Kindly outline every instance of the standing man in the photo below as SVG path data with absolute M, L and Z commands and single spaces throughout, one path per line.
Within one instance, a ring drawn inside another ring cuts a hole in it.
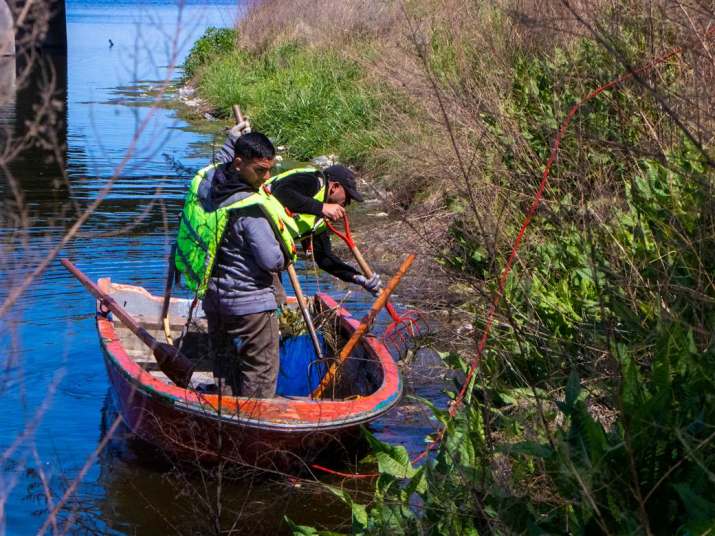
M 292 215 L 294 225 L 291 229 L 294 239 L 305 244 L 311 241 L 314 257 L 319 268 L 346 282 L 358 284 L 374 295 L 378 295 L 381 285 L 380 276 L 376 273 L 369 279 L 345 262 L 332 252 L 329 232 L 324 219 L 335 221 L 341 219 L 345 213 L 345 208 L 351 201 L 362 202 L 363 196 L 358 192 L 353 172 L 341 165 L 333 165 L 321 171 L 313 167 L 308 167 L 293 169 L 278 175 L 267 181 L 266 186 L 270 191 Z M 233 145 L 241 134 L 244 124 L 232 127 L 224 144 L 215 155 L 219 162 L 229 162 L 233 157 Z
M 188 286 L 202 299 L 216 360 L 215 374 L 226 378 L 235 396 L 269 398 L 275 395 L 279 361 L 279 337 L 273 274 L 279 272 L 295 259 L 295 245 L 285 221 L 285 210 L 276 199 L 260 187 L 268 179 L 275 160 L 275 150 L 269 139 L 261 133 L 254 132 L 238 137 L 233 147 L 234 157 L 228 162 L 201 169 L 193 180 L 185 202 L 179 229 L 175 259 L 176 267 L 185 277 Z

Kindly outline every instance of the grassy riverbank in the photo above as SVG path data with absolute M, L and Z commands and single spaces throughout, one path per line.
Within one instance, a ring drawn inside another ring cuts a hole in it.
M 700 5 L 664 2 L 652 9 L 639 2 L 627 2 L 614 12 L 607 3 L 571 9 L 503 0 L 485 5 L 463 0 L 416 0 L 404 3 L 303 1 L 264 2 L 251 9 L 228 44 L 191 70 L 200 94 L 225 115 L 235 101 L 251 111 L 255 124 L 300 158 L 333 152 L 362 171 L 367 180 L 386 192 L 382 204 L 399 220 L 379 237 L 382 247 L 395 253 L 419 250 L 423 263 L 412 285 L 420 289 L 423 307 L 444 319 L 445 331 L 436 343 L 448 365 L 464 374 L 477 362 L 476 373 L 454 417 L 433 408 L 446 432 L 433 460 L 414 470 L 403 448 L 374 444 L 374 454 L 382 474 L 370 504 L 353 504 L 353 533 L 457 533 L 485 532 L 656 533 L 702 534 L 715 527 L 715 381 L 715 168 L 713 100 L 715 68 L 706 31 L 713 14 Z M 589 99 L 567 128 L 538 209 L 532 213 L 512 269 L 508 260 L 536 193 L 556 135 L 571 107 L 596 89 L 655 58 L 664 60 Z M 490 330 L 483 352 L 474 353 L 485 329 Z
M 369 125 L 374 121 L 377 108 L 376 95 L 363 80 L 363 73 L 357 64 L 331 49 L 317 51 L 295 42 L 285 41 L 258 54 L 243 48 L 235 48 L 233 38 L 227 48 L 225 37 L 236 33 L 226 30 L 221 37 L 212 31 L 206 38 L 206 42 L 214 43 L 208 56 L 200 55 L 201 44 L 195 48 L 195 52 L 189 59 L 190 65 L 197 64 L 188 72 L 197 75 L 199 94 L 214 107 L 218 115 L 228 117 L 233 103 L 240 103 L 244 109 L 250 110 L 251 120 L 256 128 L 267 133 L 281 144 L 287 146 L 290 157 L 305 160 L 323 154 L 339 154 L 343 159 L 354 162 L 362 161 L 373 143 L 367 134 Z

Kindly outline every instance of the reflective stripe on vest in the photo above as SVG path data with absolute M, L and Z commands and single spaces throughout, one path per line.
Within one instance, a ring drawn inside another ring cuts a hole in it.
M 327 227 L 322 217 L 310 214 L 300 213 L 292 213 L 286 208 L 288 215 L 292 217 L 294 223 L 293 236 L 296 240 L 300 240 L 312 235 L 318 234 L 327 230 Z M 322 176 L 317 168 L 309 167 L 292 169 L 275 176 L 267 181 L 266 186 L 269 188 L 276 183 L 292 175 L 300 173 L 316 173 L 321 183 L 319 190 L 312 198 L 322 203 L 325 201 L 327 186 L 324 182 Z
M 227 206 L 208 212 L 203 208 L 198 194 L 201 183 L 208 178 L 212 177 L 217 165 L 211 165 L 199 171 L 192 181 L 184 203 L 177 238 L 177 246 L 174 261 L 177 270 L 183 274 L 187 287 L 196 293 L 200 299 L 204 296 L 215 261 L 217 252 L 227 225 L 230 211 L 240 210 L 250 206 L 258 206 L 270 224 L 287 260 L 294 263 L 296 256 L 296 249 L 289 226 L 285 224 L 284 219 L 288 220 L 282 205 L 271 195 L 262 189 L 258 192 Z

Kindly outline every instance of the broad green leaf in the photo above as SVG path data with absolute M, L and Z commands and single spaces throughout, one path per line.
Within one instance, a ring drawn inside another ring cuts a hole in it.
M 353 534 L 362 533 L 368 526 L 368 513 L 366 507 L 363 505 L 353 502 L 351 505 L 352 518 L 353 526 Z
M 689 522 L 686 524 L 699 534 L 705 534 L 715 529 L 715 504 L 711 498 L 705 497 L 695 492 L 686 484 L 675 484 L 674 487 L 690 517 Z
M 320 531 L 312 527 L 302 525 L 298 525 L 286 516 L 284 516 L 284 519 L 293 533 L 293 536 L 347 536 L 343 533 L 340 533 L 332 531 Z
M 549 446 L 531 441 L 524 441 L 510 445 L 505 445 L 498 448 L 499 451 L 514 454 L 522 454 L 548 460 L 553 455 L 553 451 Z
M 414 477 L 415 471 L 410 462 L 408 453 L 403 446 L 397 446 L 390 452 L 380 452 L 376 453 L 376 457 L 379 471 L 386 474 L 400 479 Z
M 378 464 L 378 468 L 380 472 L 394 477 L 400 479 L 411 477 L 416 473 L 410 462 L 409 455 L 404 446 L 398 445 L 391 445 L 380 441 L 371 434 L 367 433 L 368 440 L 373 449 L 375 458 Z
M 566 388 L 565 397 L 565 406 L 571 411 L 575 403 L 578 399 L 581 389 L 580 380 L 578 374 L 574 368 L 570 374 L 568 380 Z
M 425 467 L 423 466 L 418 469 L 405 488 L 406 493 L 408 498 L 414 493 L 423 494 L 427 491 L 427 479 L 425 473 Z

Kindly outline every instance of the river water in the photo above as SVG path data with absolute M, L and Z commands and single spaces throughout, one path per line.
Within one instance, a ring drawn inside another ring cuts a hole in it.
M 28 152 L 13 163 L 12 171 L 22 189 L 24 226 L 9 217 L 2 219 L 3 247 L 15 246 L 2 260 L 0 298 L 4 300 L 10 288 L 42 259 L 42 255 L 59 240 L 80 209 L 92 202 L 113 176 L 117 177 L 108 196 L 61 255 L 70 258 L 93 279 L 107 275 L 114 281 L 141 285 L 158 294 L 162 293 L 166 257 L 190 172 L 208 163 L 213 146 L 223 140 L 222 123 L 199 129 L 177 118 L 173 109 L 147 106 L 163 80 L 179 75 L 170 66 L 181 62 L 195 39 L 209 26 L 232 26 L 244 7 L 234 1 L 188 1 L 182 8 L 169 1 L 67 0 L 68 56 L 54 56 L 51 63 L 58 88 L 55 97 L 65 103 L 64 125 L 53 133 L 67 144 L 62 168 L 45 162 L 42 152 Z M 20 535 L 36 533 L 47 517 L 48 495 L 53 505 L 76 477 L 98 444 L 113 413 L 107 402 L 109 388 L 94 323 L 92 298 L 56 261 L 19 300 L 0 324 L 0 356 L 3 369 L 0 384 L 0 450 L 3 466 L 0 482 L 1 532 Z M 186 490 L 203 490 L 200 477 L 176 477 L 163 463 L 137 448 L 126 430 L 120 430 L 109 446 L 88 468 L 62 517 L 73 533 L 149 534 L 210 532 L 210 515 L 202 518 L 199 495 Z M 223 483 L 222 492 L 231 511 L 222 517 L 240 533 L 269 534 L 285 531 L 284 514 L 300 523 L 337 525 L 348 513 L 323 493 L 293 480 L 259 477 Z M 415 453 L 431 426 L 409 400 L 392 413 L 374 424 L 373 431 L 384 440 L 405 444 Z M 364 293 L 354 292 L 345 297 L 347 288 L 324 274 L 319 275 L 302 266 L 304 289 L 308 294 L 320 289 L 346 300 L 347 307 L 358 314 L 370 304 Z M 30 116 L 38 91 L 35 85 L 17 95 L 17 102 L 3 105 L 0 125 L 13 125 L 21 132 L 24 119 Z M 436 382 L 419 382 L 411 387 L 418 395 L 436 398 Z M 6 179 L 0 186 L 5 214 L 15 210 Z

